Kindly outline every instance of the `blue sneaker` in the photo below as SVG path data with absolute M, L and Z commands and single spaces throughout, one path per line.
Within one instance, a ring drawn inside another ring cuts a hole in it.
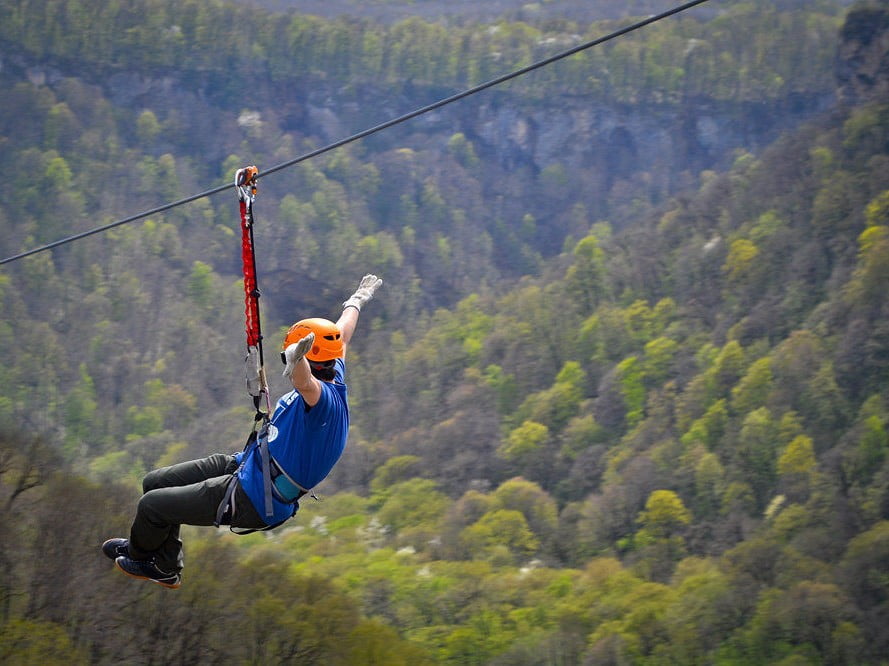
M 113 538 L 105 541 L 102 545 L 102 552 L 109 558 L 113 560 L 120 556 L 129 557 L 128 544 L 128 539 L 122 538 Z
M 153 560 L 135 560 L 125 556 L 118 556 L 115 561 L 118 568 L 128 575 L 137 578 L 151 581 L 165 587 L 175 589 L 180 587 L 181 581 L 181 575 L 178 573 L 168 573 L 161 570 L 155 565 Z

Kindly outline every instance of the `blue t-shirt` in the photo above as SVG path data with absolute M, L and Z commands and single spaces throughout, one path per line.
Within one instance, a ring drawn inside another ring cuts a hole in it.
M 333 382 L 321 382 L 322 392 L 317 404 L 308 409 L 302 396 L 295 390 L 286 394 L 279 399 L 271 419 L 268 432 L 269 452 L 290 478 L 306 489 L 311 489 L 326 478 L 344 451 L 349 427 L 349 416 L 345 378 L 345 365 L 342 359 L 335 359 L 336 376 Z M 259 514 L 269 524 L 275 524 L 292 516 L 298 507 L 294 504 L 285 504 L 273 498 L 274 514 L 270 517 L 265 515 L 262 469 L 258 446 L 248 450 L 246 460 L 237 473 L 240 483 Z M 246 453 L 242 452 L 236 456 L 240 463 Z

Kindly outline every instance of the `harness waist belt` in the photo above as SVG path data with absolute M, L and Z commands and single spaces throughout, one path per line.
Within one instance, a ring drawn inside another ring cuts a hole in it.
M 274 458 L 270 458 L 270 471 L 273 491 L 279 500 L 285 503 L 293 503 L 309 492 L 309 490 L 305 488 L 292 479 L 280 466 Z

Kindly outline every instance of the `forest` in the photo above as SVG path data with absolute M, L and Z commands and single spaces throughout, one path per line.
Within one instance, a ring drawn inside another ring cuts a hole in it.
M 242 447 L 253 421 L 244 379 L 244 310 L 236 197 L 229 191 L 0 267 L 0 662 L 12 664 L 469 664 L 473 665 L 774 664 L 885 664 L 889 650 L 889 72 L 889 3 L 716 1 L 547 68 L 476 100 L 323 155 L 258 181 L 256 237 L 266 345 L 274 358 L 288 325 L 302 316 L 336 317 L 341 303 L 367 271 L 385 279 L 349 350 L 350 439 L 342 461 L 292 521 L 269 533 L 237 536 L 224 529 L 184 528 L 186 563 L 181 590 L 165 590 L 120 576 L 98 549 L 104 538 L 126 535 L 145 472 L 158 466 Z M 0 0 L 0 138 L 0 259 L 228 181 L 246 163 L 264 168 L 626 24 L 633 18 L 468 21 L 312 16 L 220 1 Z M 640 136 L 672 133 L 684 152 L 672 162 L 654 160 Z M 565 107 L 579 118 L 558 148 L 538 148 Z M 277 366 L 270 367 L 273 393 L 286 391 Z

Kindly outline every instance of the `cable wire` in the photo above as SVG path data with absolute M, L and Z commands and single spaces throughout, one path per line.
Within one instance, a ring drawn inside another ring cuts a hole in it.
M 702 4 L 710 0 L 692 0 L 666 11 L 653 15 L 601 37 L 585 42 L 519 69 L 500 76 L 410 112 L 284 162 L 260 172 L 256 178 L 264 177 L 399 124 L 551 64 L 575 54 L 632 32 Z M 105 225 L 73 235 L 1 260 L 0 265 L 8 263 L 88 237 L 108 230 L 230 189 L 234 184 L 226 184 L 209 189 L 197 194 L 162 205 Z

